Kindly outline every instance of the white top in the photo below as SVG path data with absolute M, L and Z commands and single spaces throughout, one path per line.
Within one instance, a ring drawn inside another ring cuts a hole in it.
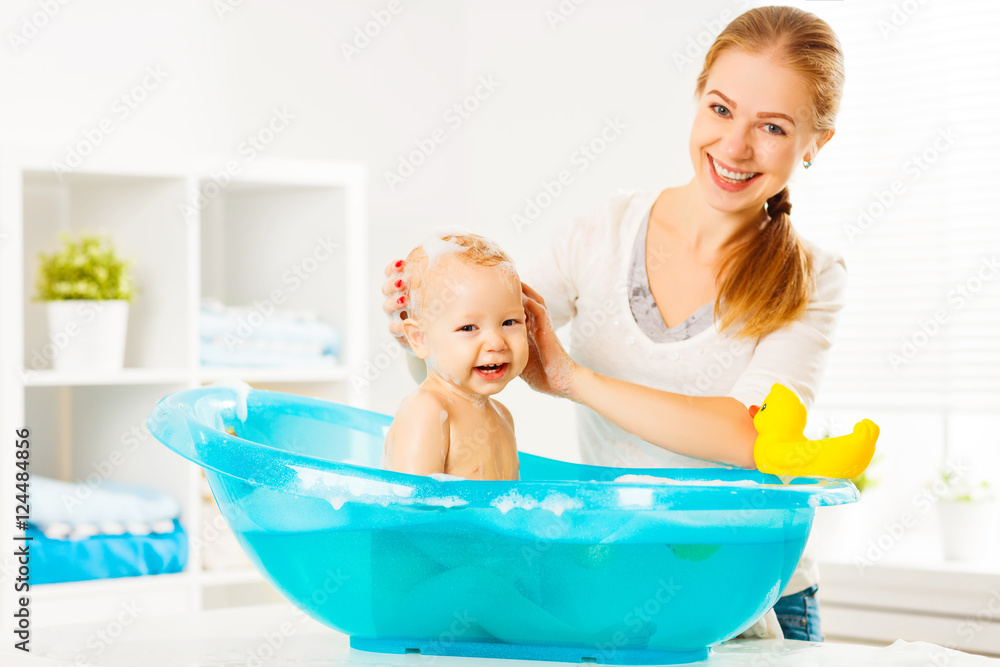
M 662 390 L 693 396 L 731 396 L 748 406 L 761 403 L 773 383 L 779 382 L 793 390 L 808 408 L 813 403 L 846 288 L 846 270 L 843 259 L 806 244 L 814 260 L 815 290 L 807 309 L 796 322 L 759 339 L 739 339 L 712 326 L 686 340 L 658 343 L 651 341 L 637 325 L 630 311 L 627 289 L 630 254 L 642 222 L 660 193 L 619 192 L 606 203 L 572 220 L 556 236 L 554 241 L 521 276 L 544 297 L 555 328 L 572 321 L 570 354 L 577 362 L 598 373 Z M 632 435 L 585 406 L 577 405 L 577 433 L 583 463 L 617 467 L 710 467 L 718 464 L 677 454 Z M 784 594 L 808 588 L 819 580 L 814 562 L 804 559 Z

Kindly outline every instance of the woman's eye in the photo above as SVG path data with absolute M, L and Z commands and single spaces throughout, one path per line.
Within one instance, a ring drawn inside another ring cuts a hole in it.
M 723 117 L 730 117 L 730 113 L 727 107 L 720 104 L 713 104 L 709 106 L 719 115 Z
M 786 134 L 784 130 L 780 126 L 773 124 L 768 124 L 764 126 L 769 134 L 782 135 Z

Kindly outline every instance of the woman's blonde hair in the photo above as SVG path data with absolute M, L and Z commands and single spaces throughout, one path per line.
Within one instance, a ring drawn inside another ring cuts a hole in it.
M 715 307 L 715 316 L 723 330 L 738 323 L 740 337 L 763 336 L 796 320 L 807 307 L 813 288 L 811 257 L 789 221 L 791 205 L 787 186 L 767 200 L 768 223 L 746 241 L 736 246 L 720 266 L 719 275 L 722 279 Z M 730 49 L 749 54 L 770 56 L 779 64 L 799 74 L 809 90 L 812 104 L 809 110 L 814 131 L 821 132 L 833 129 L 841 98 L 844 82 L 843 54 L 837 36 L 827 23 L 809 12 L 786 6 L 768 6 L 750 10 L 737 17 L 725 28 L 708 50 L 695 90 L 696 97 L 703 93 L 711 69 L 720 55 Z

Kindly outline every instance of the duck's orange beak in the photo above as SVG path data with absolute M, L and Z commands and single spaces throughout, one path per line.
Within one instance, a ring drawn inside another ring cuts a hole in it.
M 756 405 L 751 405 L 748 409 L 751 418 L 754 418 L 755 416 L 758 412 L 760 408 Z

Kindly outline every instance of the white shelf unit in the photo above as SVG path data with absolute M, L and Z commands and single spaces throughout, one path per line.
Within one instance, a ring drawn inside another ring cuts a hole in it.
M 173 494 L 182 506 L 181 522 L 192 539 L 202 530 L 201 470 L 161 445 L 147 431 L 144 423 L 158 400 L 169 393 L 231 377 L 259 387 L 296 392 L 367 407 L 367 392 L 349 381 L 367 359 L 368 264 L 367 259 L 366 172 L 360 163 L 256 158 L 222 187 L 217 179 L 225 160 L 202 159 L 166 167 L 131 164 L 59 175 L 47 165 L 5 152 L 0 155 L 0 417 L 4 438 L 0 472 L 5 492 L 0 500 L 0 573 L 0 614 L 10 620 L 16 603 L 14 545 L 14 430 L 27 427 L 31 430 L 31 474 L 100 485 L 105 479 L 143 485 Z M 39 253 L 55 250 L 62 231 L 107 233 L 121 256 L 131 261 L 139 292 L 130 306 L 124 370 L 115 373 L 75 374 L 53 371 L 45 347 L 50 343 L 43 305 L 33 300 Z M 275 599 L 277 595 L 254 570 L 204 571 L 200 550 L 191 548 L 184 573 L 31 586 L 32 623 L 45 625 L 114 616 L 133 601 L 150 614 L 165 614 Z M 335 366 L 218 368 L 200 367 L 199 309 L 206 296 L 227 305 L 314 311 L 319 320 L 333 324 L 342 335 L 342 350 Z

